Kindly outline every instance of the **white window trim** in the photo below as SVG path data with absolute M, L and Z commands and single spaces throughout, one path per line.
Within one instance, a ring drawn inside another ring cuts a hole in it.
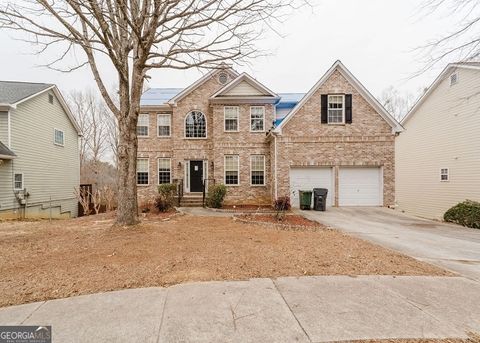
M 157 137 L 160 138 L 167 138 L 171 137 L 172 131 L 172 115 L 169 113 L 157 113 L 157 124 L 156 128 L 157 132 Z M 159 117 L 161 116 L 168 116 L 170 120 L 170 124 L 169 127 L 170 127 L 169 131 L 169 135 L 159 135 Z
M 250 128 L 250 132 L 257 133 L 264 133 L 266 130 L 266 119 L 265 121 L 266 113 L 265 106 L 250 106 L 250 120 L 249 124 Z M 252 108 L 262 108 L 263 110 L 263 130 L 252 130 Z
M 448 182 L 450 181 L 450 177 L 449 168 L 440 168 L 440 182 Z M 447 176 L 447 179 L 445 180 L 442 179 L 442 175 L 445 175 Z M 442 170 L 446 170 L 447 172 L 448 173 L 444 174 L 442 172 Z
M 345 117 L 345 94 L 328 94 L 327 101 L 327 124 L 330 125 L 344 125 L 345 123 L 346 118 Z M 342 122 L 332 123 L 329 122 L 329 112 L 330 108 L 329 107 L 330 101 L 330 97 L 334 97 L 335 96 L 336 97 L 341 95 L 343 103 L 342 106 Z
M 224 157 L 224 182 L 225 186 L 230 187 L 235 187 L 240 186 L 240 156 L 235 154 L 225 154 Z M 237 156 L 238 160 L 238 170 L 237 168 L 238 178 L 237 176 L 238 181 L 237 184 L 227 184 L 226 181 L 226 171 L 227 173 L 226 166 L 226 160 L 227 156 Z
M 227 133 L 232 133 L 239 132 L 240 126 L 240 108 L 237 106 L 224 106 L 224 132 Z M 229 108 L 236 108 L 237 112 L 237 130 L 227 130 L 226 127 L 226 109 Z
M 191 110 L 184 116 L 183 131 L 184 134 L 183 139 L 192 140 L 204 140 L 208 139 L 208 121 L 207 117 L 204 113 L 203 111 L 197 110 L 193 109 L 195 110 Z M 186 119 L 191 112 L 195 112 L 195 111 L 203 114 L 205 118 L 205 137 L 187 137 L 186 134 Z
M 147 130 L 147 135 L 138 135 L 138 133 L 137 132 L 137 137 L 140 138 L 148 138 L 150 137 L 149 132 L 150 134 L 150 114 L 148 113 L 140 113 L 139 116 L 144 115 L 148 116 L 147 117 L 147 126 L 146 124 Z M 146 126 L 144 125 L 138 125 L 138 120 L 137 123 L 137 127 L 142 126 Z M 158 129 L 157 130 L 158 132 Z
M 64 131 L 57 128 L 54 128 L 54 143 L 55 145 L 64 147 L 65 145 L 65 133 Z M 57 143 L 56 138 L 56 131 L 62 132 L 63 138 L 63 144 L 59 143 Z
M 250 156 L 250 186 L 255 187 L 265 187 L 266 185 L 266 156 L 261 154 L 255 154 Z M 263 174 L 264 172 L 263 184 L 252 184 L 252 171 L 253 173 L 252 165 L 253 157 L 255 156 L 263 156 Z
M 13 180 L 13 185 L 14 191 L 20 191 L 24 189 L 25 189 L 24 178 L 24 173 L 14 173 Z M 22 187 L 20 188 L 15 187 L 15 176 L 17 175 L 21 175 L 22 177 Z
M 169 184 L 170 183 L 172 183 L 172 159 L 167 157 L 160 157 L 158 158 L 157 159 L 157 185 L 161 185 L 160 182 L 159 176 L 160 170 L 160 160 L 169 160 L 170 176 Z
M 146 184 L 138 184 L 138 168 L 137 166 L 136 174 L 137 183 L 137 187 L 149 187 L 150 185 L 151 180 L 150 175 L 150 166 L 149 162 L 150 162 L 148 157 L 137 157 L 137 164 L 138 166 L 138 160 L 143 159 L 143 160 L 147 160 L 147 165 L 148 183 Z

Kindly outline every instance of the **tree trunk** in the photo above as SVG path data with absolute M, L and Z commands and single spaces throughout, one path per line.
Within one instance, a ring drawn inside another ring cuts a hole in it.
M 143 85 L 143 72 L 134 66 L 132 73 L 132 81 L 130 86 L 127 82 L 121 82 L 119 86 L 120 114 L 120 118 L 118 118 L 119 132 L 118 163 L 118 203 L 117 216 L 115 225 L 120 226 L 129 226 L 139 223 L 138 212 L 136 169 L 138 141 L 137 136 L 137 122 L 140 109 L 140 101 Z
M 117 216 L 115 225 L 122 226 L 136 225 L 139 221 L 138 216 L 137 189 L 136 170 L 137 151 L 138 143 L 136 131 L 138 113 L 132 105 L 134 100 L 130 96 L 130 91 L 128 83 L 122 83 L 119 86 L 120 118 L 118 118 L 119 132 L 118 163 L 118 201 Z M 139 97 L 138 99 L 138 108 L 139 106 Z

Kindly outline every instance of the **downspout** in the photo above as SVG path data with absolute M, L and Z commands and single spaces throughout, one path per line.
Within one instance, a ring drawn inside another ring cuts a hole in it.
M 11 119 L 10 108 L 7 112 L 7 144 L 9 149 L 11 149 Z
M 277 177 L 277 137 L 274 133 L 273 137 L 274 135 L 274 190 L 275 200 L 278 199 Z

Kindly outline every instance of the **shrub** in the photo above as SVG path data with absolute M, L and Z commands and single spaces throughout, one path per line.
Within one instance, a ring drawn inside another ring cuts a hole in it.
M 276 212 L 276 216 L 277 220 L 282 221 L 285 217 L 285 212 L 291 209 L 291 205 L 290 198 L 289 196 L 284 196 L 276 199 L 274 203 L 274 208 Z
M 176 190 L 177 190 L 177 186 L 174 184 L 162 184 L 158 186 L 158 189 L 159 195 L 155 200 L 155 206 L 160 212 L 164 212 L 169 210 L 174 206 Z
M 288 196 L 284 196 L 276 199 L 274 203 L 274 209 L 277 211 L 287 211 L 291 209 L 290 197 Z
M 444 215 L 444 221 L 450 222 L 462 225 L 467 227 L 480 229 L 480 203 L 475 201 L 467 200 L 454 206 L 447 211 Z
M 227 193 L 227 188 L 226 186 L 222 184 L 217 184 L 219 185 L 213 185 L 209 186 L 208 191 L 208 195 L 206 201 L 208 207 L 215 208 L 221 208 L 223 204 L 224 199 Z

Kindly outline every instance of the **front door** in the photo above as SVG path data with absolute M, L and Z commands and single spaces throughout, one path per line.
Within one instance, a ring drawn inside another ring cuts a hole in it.
M 203 192 L 203 161 L 190 161 L 190 192 Z

